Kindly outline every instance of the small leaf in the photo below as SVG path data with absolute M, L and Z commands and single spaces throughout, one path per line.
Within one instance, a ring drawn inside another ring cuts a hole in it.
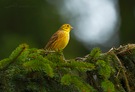
M 100 48 L 94 48 L 90 53 L 90 55 L 92 58 L 96 58 L 100 56 L 101 52 Z
M 0 70 L 7 66 L 8 64 L 9 66 L 9 64 L 12 60 L 10 58 L 6 58 L 0 61 Z
M 104 92 L 115 92 L 115 89 L 113 83 L 108 80 L 103 81 L 101 84 L 102 89 L 103 87 Z
M 16 59 L 27 47 L 28 49 L 28 45 L 26 44 L 20 44 L 22 45 L 18 45 L 20 46 L 18 47 L 13 51 L 9 57 L 11 59 Z
M 111 68 L 112 69 L 110 65 L 108 65 L 105 61 L 101 60 L 99 60 L 95 63 L 98 65 L 99 69 L 98 70 L 100 75 L 104 76 L 105 79 L 106 77 L 106 79 L 110 77 L 111 72 Z
M 66 85 L 70 85 L 72 81 L 71 76 L 70 74 L 65 74 L 61 79 L 61 84 Z

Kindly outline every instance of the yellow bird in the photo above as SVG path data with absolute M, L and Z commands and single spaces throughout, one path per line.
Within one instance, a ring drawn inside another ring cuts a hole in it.
M 58 31 L 54 33 L 50 39 L 45 47 L 45 50 L 50 51 L 60 51 L 64 49 L 67 45 L 69 41 L 70 37 L 70 31 L 74 28 L 69 24 L 63 24 L 59 29 Z

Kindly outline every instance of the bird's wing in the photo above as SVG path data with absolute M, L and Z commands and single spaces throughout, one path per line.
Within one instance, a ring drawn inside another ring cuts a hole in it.
M 49 49 L 53 48 L 54 45 L 53 45 L 58 38 L 58 32 L 60 31 L 57 31 L 57 32 L 53 34 L 51 38 L 49 40 L 46 46 L 45 45 L 45 49 Z

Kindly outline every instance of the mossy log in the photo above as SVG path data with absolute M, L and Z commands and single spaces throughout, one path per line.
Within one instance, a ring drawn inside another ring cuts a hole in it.
M 135 92 L 135 44 L 130 44 L 123 46 L 118 47 L 120 48 L 113 48 L 108 51 L 109 52 L 104 53 L 103 54 L 99 48 L 95 48 L 87 55 L 83 57 L 78 57 L 74 59 L 66 60 L 65 61 L 64 56 L 62 52 L 46 52 L 45 50 L 33 48 L 29 48 L 27 44 L 22 44 L 13 51 L 11 55 L 7 58 L 0 61 L 0 92 Z

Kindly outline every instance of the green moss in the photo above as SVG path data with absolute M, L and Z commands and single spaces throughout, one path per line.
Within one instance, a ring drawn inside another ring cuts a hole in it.
M 125 92 L 126 87 L 125 89 L 122 84 L 121 86 L 121 82 L 123 82 L 126 77 L 121 74 L 119 78 L 119 73 L 121 73 L 121 70 L 119 69 L 120 61 L 117 62 L 117 60 L 114 55 L 114 54 L 110 53 L 108 54 L 104 53 L 103 54 L 99 48 L 95 48 L 91 51 L 89 55 L 85 56 L 82 60 L 77 61 L 73 59 L 69 60 L 65 60 L 64 56 L 62 52 L 46 52 L 45 50 L 41 49 L 33 48 L 29 48 L 27 44 L 23 44 L 21 45 L 20 45 L 13 51 L 9 57 L 4 59 L 0 61 L 0 91 L 3 92 L 26 92 L 24 91 L 33 92 L 64 92 L 100 92 L 98 91 L 105 92 L 118 92 L 122 90 L 121 92 Z M 124 60 L 128 60 L 132 63 L 132 60 L 127 59 L 134 57 L 134 55 L 130 55 L 126 57 L 121 58 Z M 127 65 L 130 63 L 124 62 L 122 63 Z M 129 71 L 134 67 L 128 67 Z
M 103 76 L 106 80 L 107 79 L 110 77 L 111 71 L 111 66 L 106 63 L 106 62 L 102 60 L 98 60 L 96 63 L 98 67 L 98 71 L 99 75 Z
M 116 92 L 114 87 L 113 83 L 108 80 L 104 80 L 101 84 L 102 89 L 103 87 L 104 92 Z

